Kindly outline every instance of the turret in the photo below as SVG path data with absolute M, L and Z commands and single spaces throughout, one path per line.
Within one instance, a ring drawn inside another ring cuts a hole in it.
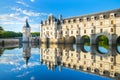
M 27 19 L 26 18 L 25 23 L 23 27 L 23 42 L 30 42 L 31 41 L 30 37 L 31 35 L 30 34 L 30 30 L 31 32 L 30 26 Z

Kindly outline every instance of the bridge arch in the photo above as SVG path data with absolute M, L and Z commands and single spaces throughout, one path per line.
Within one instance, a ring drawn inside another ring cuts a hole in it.
M 100 33 L 96 34 L 95 39 L 95 41 L 94 41 L 97 46 L 97 48 L 96 48 L 99 54 L 100 53 L 109 53 L 111 51 L 107 50 L 110 48 L 110 44 L 113 42 L 111 42 L 111 38 L 112 36 L 108 33 L 107 33 L 103 32 L 105 33 Z M 105 52 L 100 51 L 100 48 L 104 49 Z M 102 46 L 104 47 L 99 47 Z
M 70 36 L 69 38 L 69 42 L 74 44 L 75 42 L 76 44 L 76 40 L 75 36 Z
M 97 46 L 96 47 L 98 52 L 104 54 L 104 53 L 108 53 L 109 51 L 109 40 L 107 36 L 103 35 L 99 35 L 96 39 L 96 42 Z
M 83 35 L 85 36 L 82 36 L 80 40 L 81 44 L 81 46 L 80 47 L 83 52 L 89 52 L 90 50 L 90 37 L 87 35 Z
M 118 36 L 116 40 L 116 49 L 119 54 L 120 54 L 120 36 Z

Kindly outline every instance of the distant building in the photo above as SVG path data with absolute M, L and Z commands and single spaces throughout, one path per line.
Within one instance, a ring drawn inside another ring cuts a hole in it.
M 23 40 L 21 41 L 26 42 L 30 42 L 31 40 L 31 35 L 30 31 L 31 33 L 31 28 L 29 24 L 27 19 L 26 18 L 25 23 L 23 27 Z

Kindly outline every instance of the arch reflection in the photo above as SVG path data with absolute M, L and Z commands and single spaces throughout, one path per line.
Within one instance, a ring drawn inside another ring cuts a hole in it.
M 120 65 L 119 67 L 120 61 L 119 62 L 120 57 L 120 53 L 119 55 L 115 50 L 115 48 L 112 48 L 110 52 L 109 50 L 110 53 L 106 55 L 100 54 L 96 52 L 93 51 L 95 50 L 89 50 L 91 51 L 87 53 L 87 54 L 81 50 L 81 45 L 54 45 L 56 44 L 52 45 L 48 45 L 50 46 L 48 48 L 47 45 L 42 44 L 40 48 L 40 58 L 41 56 L 40 61 L 44 66 L 45 64 L 48 68 L 48 69 L 52 70 L 56 69 L 57 66 L 59 66 L 59 71 L 62 71 L 62 67 L 63 67 L 76 70 L 81 71 L 97 74 L 99 75 L 111 77 L 115 79 L 119 78 L 120 72 Z M 91 48 L 93 47 L 92 45 Z M 113 47 L 115 47 L 114 45 Z

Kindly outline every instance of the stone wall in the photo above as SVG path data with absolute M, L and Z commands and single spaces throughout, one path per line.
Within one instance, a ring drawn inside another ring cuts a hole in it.
M 0 46 L 8 45 L 12 44 L 10 45 L 15 44 L 19 44 L 19 39 L 0 39 Z

